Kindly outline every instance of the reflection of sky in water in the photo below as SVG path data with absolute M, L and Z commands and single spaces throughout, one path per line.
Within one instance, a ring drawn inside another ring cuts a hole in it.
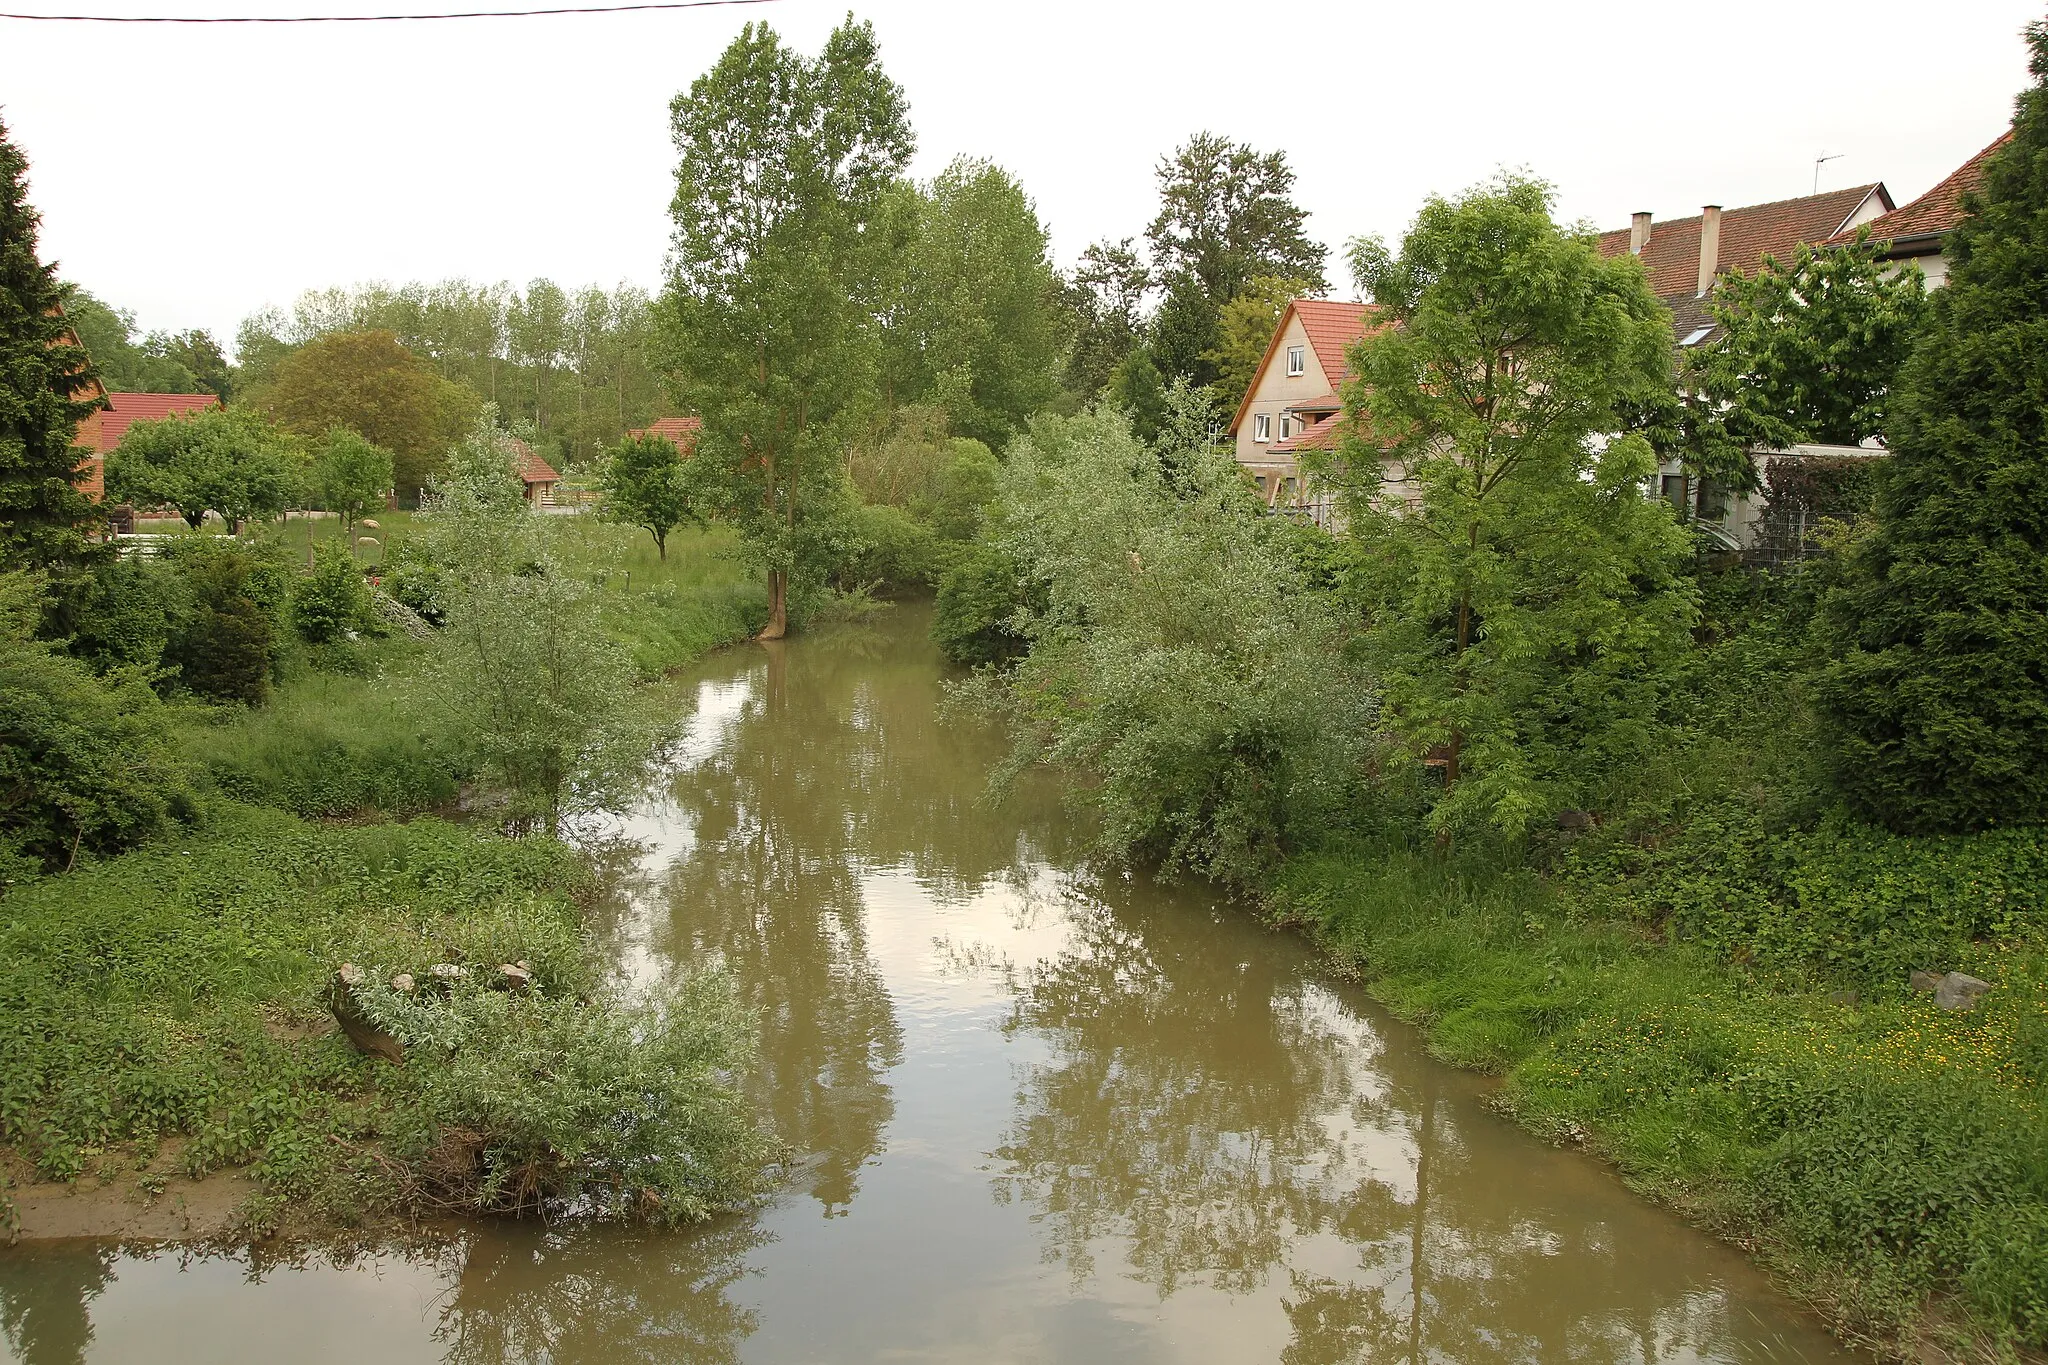
M 1734 1255 L 1637 1202 L 1602 1168 L 1535 1143 L 1484 1108 L 1484 1084 L 1437 1067 L 1350 989 L 1319 980 L 1303 947 L 1196 891 L 1070 873 L 1079 838 L 1049 791 L 996 811 L 978 800 L 988 754 L 931 719 L 934 667 L 913 642 L 923 616 L 901 609 L 854 649 L 817 640 L 714 660 L 656 783 L 609 831 L 630 841 L 607 935 L 628 982 L 650 985 L 681 963 L 722 958 L 761 1017 L 763 1106 L 800 1154 L 785 1191 L 756 1216 L 664 1236 L 484 1229 L 463 1265 L 389 1257 L 272 1271 L 251 1285 L 232 1260 L 125 1259 L 76 1271 L 92 1286 L 93 1360 L 560 1360 L 1342 1362 L 1437 1360 L 1751 1362 L 1842 1358 Z

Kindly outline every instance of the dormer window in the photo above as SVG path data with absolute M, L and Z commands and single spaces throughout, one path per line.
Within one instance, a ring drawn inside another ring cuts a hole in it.
M 1286 356 L 1286 374 L 1290 377 L 1296 377 L 1305 374 L 1305 346 L 1292 346 L 1287 349 Z
M 1272 439 L 1271 434 L 1271 414 L 1256 414 L 1254 418 L 1254 430 L 1253 439 L 1257 442 L 1268 442 Z

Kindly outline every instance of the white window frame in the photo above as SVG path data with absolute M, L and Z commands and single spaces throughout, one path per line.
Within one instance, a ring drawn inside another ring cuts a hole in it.
M 1254 426 L 1253 441 L 1261 443 L 1270 442 L 1272 438 L 1271 433 L 1271 414 L 1261 413 L 1254 415 L 1253 422 Z
M 1290 377 L 1297 377 L 1305 374 L 1306 366 L 1305 346 L 1292 346 L 1286 349 L 1286 374 Z

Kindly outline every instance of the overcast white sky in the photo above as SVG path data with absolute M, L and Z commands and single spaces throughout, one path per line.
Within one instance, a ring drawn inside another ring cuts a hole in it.
M 1528 166 L 1559 186 L 1562 215 L 1622 227 L 1637 208 L 1668 218 L 1809 192 L 1817 153 L 1841 153 L 1820 172 L 1823 189 L 1882 179 L 1903 204 L 2001 132 L 2026 75 L 2020 28 L 2043 11 L 2040 0 L 1948 0 L 1943 4 L 1737 0 L 1668 4 L 1535 0 L 1333 3 L 1329 0 L 1026 0 L 1015 4 L 866 0 L 855 11 L 876 24 L 887 69 L 906 89 L 921 144 L 914 171 L 929 176 L 959 153 L 989 157 L 1013 171 L 1036 199 L 1062 265 L 1099 236 L 1141 236 L 1154 206 L 1154 162 L 1201 128 L 1288 152 L 1315 235 L 1333 247 L 1360 231 L 1397 236 L 1426 193 L 1461 189 L 1504 165 Z M 29 158 L 46 258 L 149 328 L 208 327 L 227 342 L 246 313 L 324 285 L 421 278 L 659 284 L 672 164 L 665 108 L 749 19 L 767 21 L 810 51 L 847 9 L 823 0 L 780 0 L 756 6 L 647 14 L 399 24 L 235 28 L 0 22 L 0 114 Z M 7 9 L 132 14 L 362 13 L 480 7 L 454 0 L 16 0 Z

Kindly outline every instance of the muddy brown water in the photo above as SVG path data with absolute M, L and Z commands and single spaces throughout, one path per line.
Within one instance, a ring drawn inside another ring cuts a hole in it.
M 51 1242 L 0 1252 L 0 1330 L 11 1359 L 27 1362 L 955 1362 L 1759 1362 L 1851 1359 L 1734 1252 L 1632 1196 L 1599 1164 L 1536 1142 L 1484 1107 L 1482 1083 L 1428 1060 L 1415 1034 L 1321 968 L 1294 937 L 1264 930 L 1202 889 L 1087 873 L 1083 829 L 1044 782 L 993 805 L 982 798 L 1000 737 L 937 713 L 943 668 L 924 638 L 928 612 L 905 606 L 860 625 L 716 655 L 683 690 L 696 706 L 674 761 L 626 824 L 640 851 L 623 859 L 604 931 L 624 975 L 640 980 L 716 955 L 761 1015 L 761 1111 L 803 1157 L 777 1199 L 759 1211 L 679 1233 L 488 1224 L 433 1252 L 197 1254 L 180 1248 Z

